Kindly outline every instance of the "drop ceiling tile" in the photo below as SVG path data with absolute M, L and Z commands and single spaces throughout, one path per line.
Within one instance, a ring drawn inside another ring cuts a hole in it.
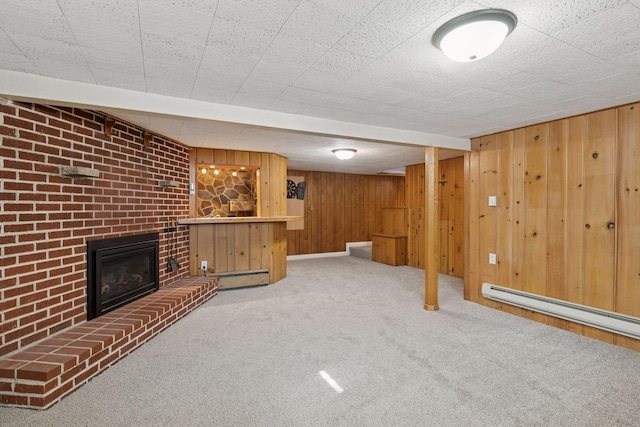
M 361 19 L 365 17 L 378 6 L 381 0 L 352 0 L 348 1 L 340 0 L 317 0 L 317 3 L 321 4 L 333 9 L 340 10 L 347 14 L 355 17 Z
M 143 35 L 142 50 L 145 61 L 149 60 L 182 62 L 185 63 L 190 63 L 196 66 L 201 62 L 205 48 L 203 44 L 192 43 L 182 40 L 155 34 L 148 33 Z
M 201 68 L 198 72 L 194 85 L 200 87 L 230 91 L 234 93 L 237 92 L 246 78 L 245 76 L 228 72 L 214 72 Z
M 302 68 L 295 67 L 285 63 L 275 61 L 267 60 L 263 57 L 254 67 L 251 72 L 251 76 L 258 76 L 266 82 L 272 82 L 280 84 L 289 85 L 293 84 L 306 70 Z
M 75 43 L 75 39 L 59 6 L 56 1 L 28 1 L 2 0 L 2 9 L 0 15 L 0 28 L 9 33 L 19 33 L 38 38 L 70 43 Z
M 282 99 L 277 99 L 272 101 L 269 105 L 270 110 L 276 111 L 293 114 L 299 114 L 303 108 L 307 104 L 296 102 L 290 101 Z
M 359 99 L 337 94 L 328 93 L 324 95 L 318 100 L 311 102 L 312 104 L 326 107 L 349 111 L 360 111 L 370 113 L 377 108 L 385 105 Z
M 236 93 L 236 91 L 215 88 L 206 86 L 194 85 L 193 89 L 192 87 L 191 99 L 226 104 L 230 103 Z
M 192 90 L 192 83 L 182 83 L 184 82 L 151 77 L 146 77 L 146 88 L 147 92 L 163 95 L 185 98 L 189 98 Z
M 106 2 L 89 3 L 83 0 L 58 0 L 60 6 L 76 40 L 81 46 L 115 50 L 120 49 L 129 51 L 133 45 L 139 53 L 141 44 L 140 25 L 137 3 L 126 0 L 117 0 Z
M 244 54 L 260 56 L 265 52 L 275 37 L 277 33 L 274 31 L 267 30 L 253 25 L 249 22 L 244 22 L 227 19 L 216 16 L 208 36 L 207 42 L 207 46 L 223 47 L 229 51 Z
M 140 73 L 131 74 L 112 69 L 102 69 L 94 67 L 92 69 L 92 73 L 95 79 L 95 84 L 126 89 L 146 92 L 146 85 L 144 75 Z
M 515 96 L 500 94 L 500 96 L 495 97 L 479 104 L 475 104 L 463 106 L 458 105 L 460 108 L 455 111 L 451 112 L 451 115 L 461 118 L 472 118 L 480 121 L 493 118 L 502 114 L 510 108 L 514 106 L 526 103 L 525 99 Z
M 368 16 L 369 19 L 387 26 L 412 34 L 416 33 L 435 21 L 447 12 L 464 2 L 460 0 L 382 0 L 378 6 Z
M 336 43 L 335 47 L 341 50 L 373 58 L 378 58 L 386 54 L 411 36 L 410 34 L 405 32 L 388 27 L 370 20 L 364 20 L 359 23 L 352 29 L 341 39 Z
M 347 11 L 342 9 L 334 9 L 318 1 L 312 0 L 302 0 L 298 6 L 280 30 L 280 33 L 286 35 L 298 38 L 305 41 L 309 41 L 320 44 L 328 44 L 332 45 L 337 42 L 353 28 L 358 22 L 360 18 L 351 14 Z
M 8 33 L 14 42 L 28 58 L 33 58 L 33 62 L 45 67 L 47 61 L 54 61 L 60 63 L 67 63 L 77 69 L 83 67 L 88 71 L 82 51 L 77 44 L 42 38 L 20 33 Z M 66 77 L 70 80 L 75 80 L 73 73 L 69 73 Z M 41 73 L 46 74 L 43 70 Z
M 519 70 L 526 71 L 530 68 L 540 66 L 549 62 L 563 59 L 576 52 L 576 48 L 558 39 L 545 35 L 541 33 L 537 33 L 536 42 L 514 50 L 499 57 L 497 57 L 494 63 L 497 68 L 502 65 L 511 67 Z M 511 36 L 506 39 L 509 40 Z M 514 31 L 514 37 L 516 32 Z
M 129 52 L 118 50 L 110 50 L 94 48 L 89 49 L 83 48 L 82 50 L 86 61 L 91 69 L 111 70 L 119 73 L 124 77 L 137 75 L 144 76 L 144 67 L 142 57 L 140 52 Z
M 216 16 L 229 20 L 250 22 L 256 27 L 272 31 L 277 32 L 287 20 L 298 5 L 299 0 L 277 0 L 277 2 L 260 0 L 236 0 L 232 1 L 218 1 L 218 5 L 216 11 Z
M 466 83 L 459 83 L 454 80 L 425 73 L 415 72 L 407 72 L 388 82 L 389 86 L 401 88 L 407 90 L 412 90 L 416 93 L 443 99 L 448 99 L 474 88 L 474 85 Z
M 332 75 L 318 71 L 312 70 L 306 70 L 293 84 L 294 87 L 302 89 L 306 89 L 321 92 L 327 92 L 338 85 L 342 83 L 345 79 Z
M 487 7 L 506 9 L 516 14 L 520 23 L 527 25 L 547 34 L 551 34 L 582 22 L 607 10 L 619 7 L 628 2 L 624 0 L 547 0 L 543 2 L 512 0 L 475 0 L 480 4 Z
M 614 75 L 618 74 L 622 71 L 620 67 L 588 54 L 579 51 L 562 59 L 551 61 L 540 66 L 536 67 L 531 67 L 528 71 L 532 74 L 540 76 L 540 78 L 550 78 L 561 83 L 574 86 L 579 84 L 602 79 Z
M 276 62 L 302 68 L 307 68 L 314 64 L 320 57 L 330 50 L 331 45 L 326 43 L 319 43 L 307 42 L 301 43 L 299 38 L 282 34 L 278 34 L 273 40 L 264 55 L 265 59 L 271 62 Z
M 241 52 L 234 52 L 218 46 L 207 46 L 204 50 L 201 60 L 200 69 L 209 71 L 213 73 L 231 74 L 235 74 L 244 78 L 249 75 L 260 59 L 259 55 L 254 55 Z
M 85 64 L 79 63 L 70 63 L 64 60 L 58 60 L 48 58 L 50 59 L 36 60 L 32 61 L 39 73 L 46 76 L 66 80 L 72 79 L 75 81 L 86 83 L 95 83 L 95 79 L 91 71 L 87 68 Z
M 640 31 L 638 31 L 638 22 L 640 22 L 640 9 L 628 4 L 616 8 L 607 10 L 596 16 L 585 20 L 575 25 L 554 34 L 557 38 L 586 52 L 606 60 L 611 60 L 640 50 Z
M 261 109 L 266 109 L 273 99 L 272 97 L 268 97 L 246 93 L 237 92 L 231 102 L 231 104 L 235 105 Z
M 495 85 L 496 82 L 514 75 L 520 73 L 520 70 L 504 65 L 497 67 L 492 63 L 488 62 L 484 62 L 477 67 L 475 67 L 467 72 L 463 73 L 451 78 L 457 83 L 484 87 L 489 88 L 488 86 Z
M 511 93 L 516 96 L 546 104 L 553 104 L 581 96 L 580 91 L 573 87 L 561 83 L 550 81 L 545 81 L 540 83 L 515 90 Z
M 253 78 L 250 77 L 244 81 L 238 92 L 242 94 L 250 94 L 257 95 L 274 99 L 279 97 L 278 96 L 289 86 L 284 84 Z
M 182 39 L 189 41 L 194 39 L 198 40 L 207 35 L 213 20 L 217 5 L 217 1 L 186 1 L 160 2 L 156 0 L 137 0 L 137 4 L 139 12 L 142 33 L 151 32 Z
M 640 50 L 617 58 L 612 59 L 611 62 L 626 70 L 630 71 L 634 71 L 640 69 Z
M 331 93 L 343 95 L 359 99 L 388 104 L 397 104 L 403 101 L 411 98 L 415 95 L 413 92 L 402 89 L 376 84 L 378 80 L 371 80 L 357 76 L 338 85 L 330 90 Z
M 566 117 L 589 112 L 601 109 L 603 105 L 612 106 L 619 101 L 615 101 L 608 97 L 600 95 L 588 94 L 584 95 L 567 101 L 559 102 L 553 106 L 559 110 L 567 112 Z M 637 99 L 638 95 L 634 95 Z
M 485 104 L 500 97 L 502 95 L 500 93 L 489 89 L 477 87 L 461 93 L 449 99 L 450 102 L 457 103 L 463 107 L 478 104 Z
M 469 70 L 469 65 L 449 60 L 441 52 L 431 45 L 430 40 L 423 37 L 415 36 L 402 43 L 380 59 L 379 63 L 392 66 L 395 68 L 407 71 L 425 72 L 431 74 L 443 77 L 451 77 Z
M 369 57 L 336 49 L 331 49 L 316 62 L 310 69 L 335 76 L 343 79 L 347 79 L 365 68 L 376 59 Z
M 435 113 L 442 113 L 444 114 L 453 112 L 459 109 L 460 105 L 452 100 L 433 97 L 427 95 L 416 94 L 413 97 L 399 103 L 400 106 L 419 110 L 424 112 Z
M 487 82 L 483 83 L 483 87 L 497 91 L 500 91 L 507 94 L 512 92 L 518 90 L 547 81 L 545 76 L 538 75 L 523 71 L 519 71 L 492 82 Z
M 580 92 L 600 95 L 612 99 L 621 98 L 640 93 L 640 75 L 629 72 L 624 72 L 617 75 L 608 77 L 600 80 L 583 84 L 577 86 L 577 88 Z
M 18 55 L 22 55 L 22 53 L 7 34 L 4 30 L 0 30 L 0 52 L 7 54 Z
M 15 54 L 0 52 L 0 64 L 2 64 L 2 68 L 13 71 L 29 73 L 34 74 L 39 74 L 38 71 L 32 62 L 23 55 L 21 54 Z
M 146 60 L 144 64 L 144 76 L 154 78 L 165 80 L 180 81 L 186 84 L 192 84 L 196 78 L 197 69 L 189 64 L 185 64 L 184 62 L 170 61 Z
M 321 92 L 308 89 L 301 88 L 295 87 L 288 87 L 280 94 L 279 99 L 286 101 L 299 103 L 304 104 L 314 104 L 319 105 L 325 92 Z

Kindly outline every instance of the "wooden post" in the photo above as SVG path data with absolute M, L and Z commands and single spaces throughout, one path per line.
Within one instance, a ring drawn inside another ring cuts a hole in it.
M 438 289 L 439 251 L 440 247 L 439 240 L 439 218 L 438 195 L 438 147 L 425 147 L 425 242 L 425 302 L 424 307 L 426 310 L 433 311 L 439 310 L 438 301 Z

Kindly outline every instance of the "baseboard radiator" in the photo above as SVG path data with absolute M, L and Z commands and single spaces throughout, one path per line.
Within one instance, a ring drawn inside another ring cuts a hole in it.
M 625 315 L 570 302 L 503 287 L 487 283 L 482 283 L 482 297 L 519 307 L 581 324 L 640 340 L 640 318 Z

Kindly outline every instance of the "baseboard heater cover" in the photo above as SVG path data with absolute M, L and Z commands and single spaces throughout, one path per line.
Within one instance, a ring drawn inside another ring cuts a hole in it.
M 640 318 L 625 315 L 605 310 L 521 291 L 502 287 L 488 283 L 482 283 L 482 295 L 486 298 L 559 318 L 636 339 L 640 339 Z
M 269 284 L 269 270 L 253 270 L 251 271 L 227 272 L 217 274 L 219 278 L 219 289 L 226 289 L 250 286 L 266 285 Z

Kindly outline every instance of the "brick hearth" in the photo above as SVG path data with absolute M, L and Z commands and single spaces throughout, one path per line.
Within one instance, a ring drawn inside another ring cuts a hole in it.
M 187 277 L 152 294 L 93 320 L 72 327 L 12 354 L 0 361 L 0 404 L 41 409 L 45 409 L 76 389 L 209 299 L 218 293 L 218 277 Z

